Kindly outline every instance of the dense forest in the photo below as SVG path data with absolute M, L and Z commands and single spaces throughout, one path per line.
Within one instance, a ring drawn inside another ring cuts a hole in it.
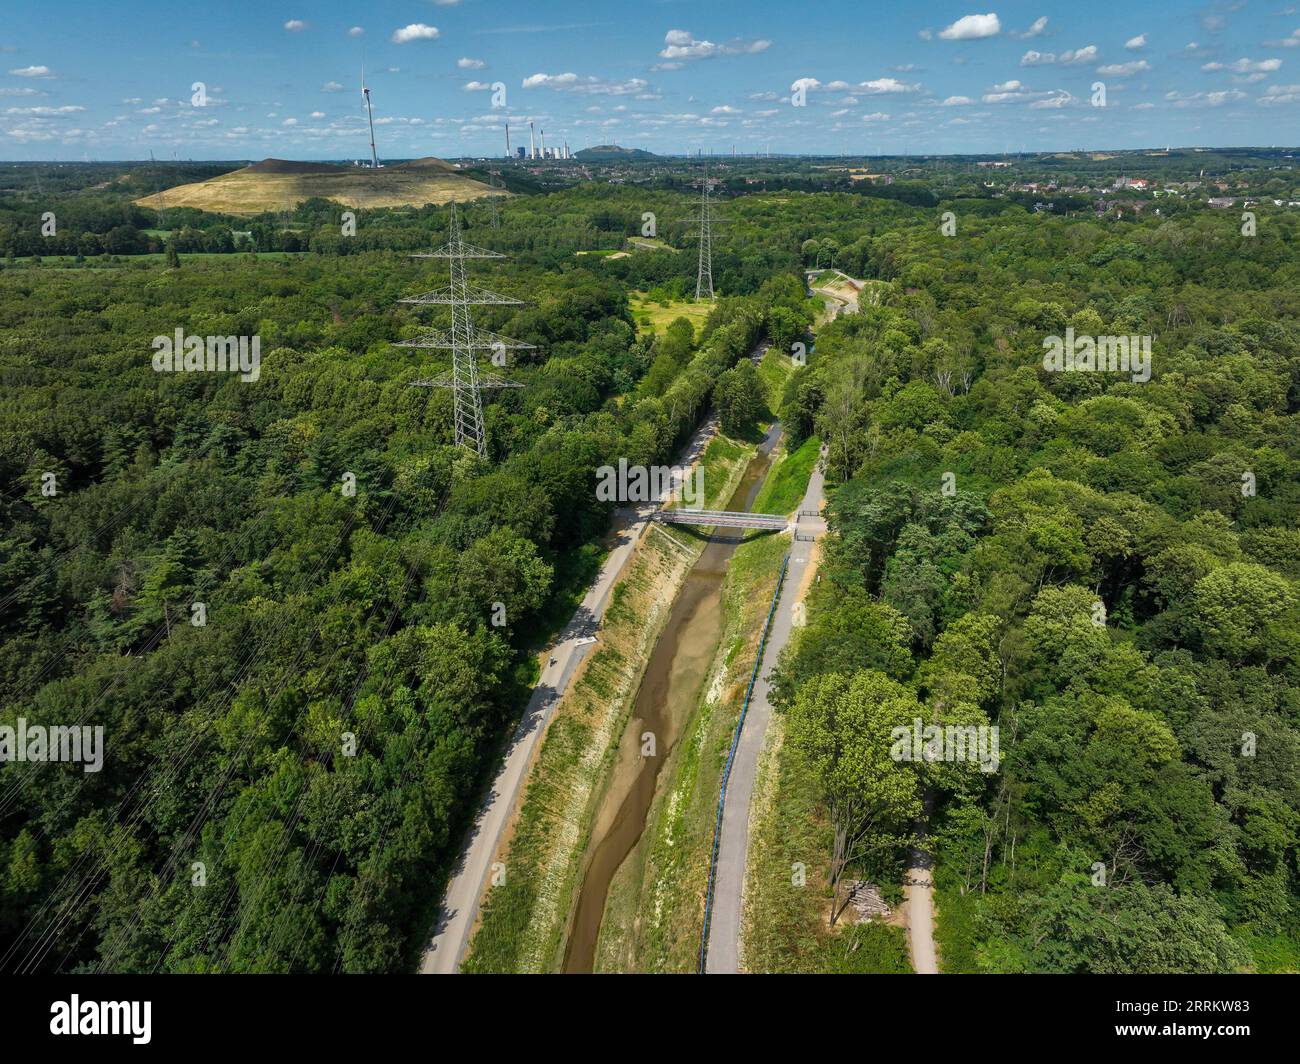
M 525 388 L 497 394 L 486 410 L 491 459 L 481 463 L 451 447 L 450 394 L 409 384 L 430 369 L 425 357 L 390 345 L 438 321 L 396 306 L 399 298 L 445 282 L 425 265 L 388 252 L 333 259 L 193 261 L 135 269 L 6 271 L 1 279 L 4 394 L 0 441 L 3 722 L 102 724 L 109 753 L 102 772 L 12 763 L 0 769 L 0 929 L 8 963 L 36 970 L 387 971 L 407 969 L 430 924 L 442 880 L 485 768 L 526 699 L 534 650 L 566 617 L 595 563 L 613 504 L 596 500 L 593 472 L 604 463 L 669 461 L 706 412 L 717 380 L 761 338 L 770 309 L 802 305 L 802 284 L 786 275 L 719 302 L 698 336 L 686 325 L 653 340 L 635 336 L 624 279 L 592 258 L 505 263 L 489 283 L 528 296 L 530 306 L 485 311 L 479 323 L 538 346 L 508 371 Z M 264 359 L 257 383 L 217 374 L 154 374 L 149 339 L 181 323 L 189 333 L 260 335 Z M 523 210 L 499 232 L 506 249 L 535 218 Z M 553 218 L 587 210 L 588 197 L 550 203 Z M 422 231 L 422 247 L 443 238 L 446 210 Z M 683 257 L 662 253 L 666 268 L 686 269 Z
M 858 868 L 884 883 L 897 883 L 927 790 L 936 801 L 929 825 L 938 862 L 939 947 L 946 972 L 1205 972 L 1300 969 L 1300 529 L 1300 266 L 1295 215 L 1274 214 L 1254 238 L 1241 235 L 1238 219 L 1201 214 L 1131 226 L 1040 218 L 962 218 L 956 237 L 919 227 L 867 239 L 862 260 L 869 275 L 890 283 L 883 300 L 820 331 L 814 367 L 790 383 L 785 422 L 827 441 L 834 537 L 805 629 L 780 669 L 791 773 L 835 801 L 848 775 L 875 819 Z M 873 775 L 889 739 L 858 737 L 863 724 L 906 725 L 918 717 L 931 724 L 995 723 L 1000 729 L 1002 766 L 990 775 L 937 761 Z M 1123 373 L 1045 373 L 1042 341 L 1069 328 L 1079 335 L 1151 335 L 1154 375 L 1144 384 Z M 828 755 L 821 728 L 854 737 Z

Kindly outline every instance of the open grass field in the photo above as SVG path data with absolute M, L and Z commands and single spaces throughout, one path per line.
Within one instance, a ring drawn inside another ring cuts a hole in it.
M 667 305 L 647 300 L 644 293 L 636 293 L 629 299 L 634 318 L 642 331 L 657 332 L 665 330 L 670 323 L 679 317 L 686 317 L 698 332 L 706 320 L 713 307 L 712 303 L 706 300 L 696 301 L 692 299 L 670 301 Z
M 267 212 L 283 211 L 310 197 L 322 197 L 353 208 L 382 208 L 447 203 L 453 199 L 464 202 L 492 194 L 506 195 L 465 175 L 438 159 L 425 159 L 376 170 L 320 164 L 300 164 L 269 160 L 204 181 L 180 186 L 136 200 L 140 206 L 190 207 L 214 213 L 251 216 Z

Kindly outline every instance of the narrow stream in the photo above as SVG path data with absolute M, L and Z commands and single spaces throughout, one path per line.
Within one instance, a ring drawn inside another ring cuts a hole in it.
M 668 620 L 654 648 L 634 704 L 632 715 L 621 740 L 613 777 L 595 819 L 575 915 L 570 929 L 563 971 L 589 974 L 593 969 L 596 945 L 612 878 L 642 836 L 655 793 L 658 774 L 696 705 L 722 633 L 721 588 L 729 560 L 747 529 L 715 529 L 703 553 L 691 569 L 672 606 Z M 725 508 L 728 512 L 749 510 L 771 464 L 771 453 L 780 434 L 779 423 L 773 423 Z M 642 735 L 647 731 L 655 736 L 656 757 L 641 757 Z

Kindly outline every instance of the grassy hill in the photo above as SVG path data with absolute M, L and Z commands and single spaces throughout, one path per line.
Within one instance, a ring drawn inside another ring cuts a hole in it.
M 237 215 L 251 215 L 287 209 L 310 197 L 322 197 L 355 208 L 399 207 L 472 200 L 494 193 L 487 185 L 464 174 L 442 160 L 430 157 L 375 170 L 331 164 L 270 159 L 197 183 L 181 185 L 134 201 L 142 206 L 190 207 L 210 212 Z
M 623 147 L 615 145 L 600 145 L 582 149 L 574 153 L 575 158 L 587 161 L 643 161 L 658 158 L 655 154 L 644 149 Z

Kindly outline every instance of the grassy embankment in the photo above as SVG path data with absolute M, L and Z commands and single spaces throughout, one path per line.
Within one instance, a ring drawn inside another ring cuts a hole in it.
M 878 922 L 854 924 L 851 909 L 832 931 L 827 925 L 829 894 L 826 875 L 830 850 L 830 829 L 806 764 L 783 745 L 784 719 L 774 713 L 760 762 L 754 804 L 744 920 L 742 964 L 746 970 L 773 973 L 910 973 L 904 929 Z M 807 881 L 797 884 L 800 865 Z
M 564 932 L 575 896 L 587 841 L 644 669 L 682 581 L 703 548 L 703 540 L 663 526 L 648 529 L 616 587 L 601 630 L 600 643 L 557 708 L 532 771 L 505 858 L 505 883 L 491 889 L 484 902 L 483 917 L 463 968 L 475 972 L 543 972 L 557 969 L 561 963 Z M 703 457 L 708 506 L 723 506 L 738 483 L 755 450 L 752 444 L 720 437 L 711 442 Z
M 737 549 L 729 565 L 722 591 L 723 632 L 696 710 L 664 767 L 644 836 L 612 881 L 596 955 L 596 971 L 694 972 L 703 918 L 703 905 L 721 775 L 757 655 L 763 625 L 790 540 L 787 535 L 751 535 Z M 770 513 L 791 513 L 801 500 L 818 451 L 815 440 L 788 455 L 780 447 L 753 509 Z M 787 357 L 770 351 L 759 368 L 770 410 L 775 407 L 792 367 Z

